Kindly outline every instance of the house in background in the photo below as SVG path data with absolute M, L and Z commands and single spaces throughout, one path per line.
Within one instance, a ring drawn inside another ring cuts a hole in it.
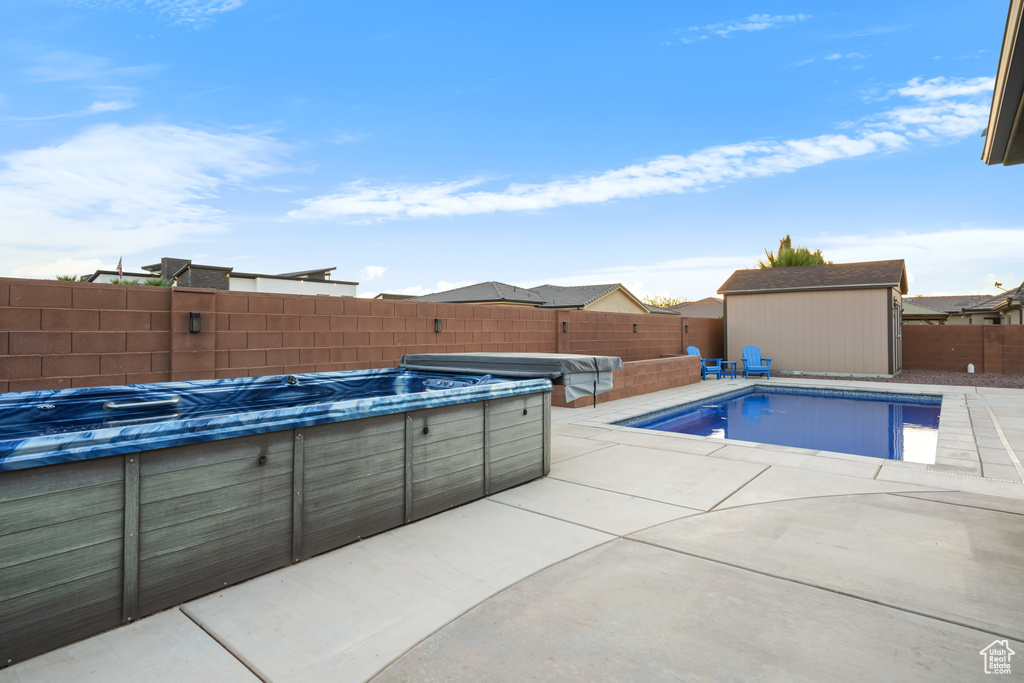
M 983 312 L 969 313 L 965 311 L 993 299 L 992 295 L 958 295 L 956 296 L 926 296 L 904 297 L 902 303 L 904 324 L 929 325 L 954 325 L 991 324 L 991 320 L 986 322 Z
M 893 375 L 902 368 L 902 295 L 908 292 L 906 269 L 903 260 L 743 270 L 735 271 L 719 290 L 724 297 L 724 326 L 726 358 L 740 361 L 743 346 L 759 346 L 763 357 L 772 358 L 772 371 L 852 375 Z
M 160 263 L 141 267 L 147 272 L 143 278 L 160 278 L 173 282 L 178 286 L 208 288 L 221 290 L 270 293 L 339 296 L 355 296 L 358 282 L 330 280 L 330 276 L 335 267 L 278 274 L 243 273 L 228 267 L 196 264 L 186 259 L 163 258 Z
M 974 324 L 1024 324 L 1024 306 L 1022 302 L 1024 298 L 1024 282 L 1019 287 L 993 296 L 965 308 L 962 314 L 971 316 Z M 981 322 L 976 322 L 980 318 Z
M 724 307 L 723 300 L 716 297 L 708 297 L 703 299 L 691 302 L 686 302 L 670 307 L 670 309 L 688 318 L 722 318 L 724 314 Z
M 494 281 L 490 281 L 412 298 L 416 301 L 454 303 L 469 303 L 481 305 L 523 306 L 541 308 L 554 308 L 638 314 L 675 314 L 667 309 L 647 306 L 620 283 L 578 286 L 566 286 L 544 285 L 532 288 L 525 288 Z
M 373 297 L 374 299 L 379 300 L 406 300 L 410 299 L 415 298 L 414 295 L 401 294 L 387 293 L 382 292 Z
M 84 281 L 105 284 L 109 284 L 121 280 L 138 280 L 142 281 L 156 277 L 151 272 L 124 272 L 120 275 L 114 270 L 97 270 L 91 275 L 85 277 Z

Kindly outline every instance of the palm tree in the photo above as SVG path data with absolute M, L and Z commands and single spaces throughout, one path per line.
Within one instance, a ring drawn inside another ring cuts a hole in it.
M 825 260 L 820 249 L 812 252 L 807 247 L 800 247 L 792 248 L 791 237 L 787 234 L 785 238 L 781 240 L 778 251 L 774 254 L 766 250 L 767 262 L 760 260 L 755 264 L 760 269 L 770 268 L 830 264 L 834 262 Z

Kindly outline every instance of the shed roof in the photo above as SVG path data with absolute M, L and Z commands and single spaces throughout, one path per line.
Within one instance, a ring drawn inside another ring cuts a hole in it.
M 797 291 L 884 288 L 896 287 L 905 295 L 908 291 L 906 271 L 904 260 L 894 260 L 854 263 L 738 270 L 733 273 L 717 292 L 721 294 L 732 294 Z
M 724 307 L 722 299 L 715 297 L 708 297 L 703 299 L 690 302 L 686 302 L 670 307 L 673 310 L 686 317 L 697 318 L 721 318 L 724 314 Z
M 535 291 L 495 281 L 490 281 L 416 297 L 417 301 L 428 301 L 457 303 L 509 302 L 539 305 L 544 303 L 545 299 Z

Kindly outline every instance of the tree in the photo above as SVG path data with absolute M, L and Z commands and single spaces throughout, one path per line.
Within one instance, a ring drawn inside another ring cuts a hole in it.
M 762 269 L 769 268 L 830 264 L 834 262 L 825 260 L 820 249 L 812 252 L 806 247 L 792 247 L 790 236 L 787 234 L 785 238 L 781 240 L 777 253 L 773 254 L 766 249 L 767 262 L 760 260 L 756 263 L 757 267 Z
M 645 295 L 642 300 L 646 304 L 662 308 L 669 308 L 689 301 L 685 298 L 680 298 L 669 295 Z

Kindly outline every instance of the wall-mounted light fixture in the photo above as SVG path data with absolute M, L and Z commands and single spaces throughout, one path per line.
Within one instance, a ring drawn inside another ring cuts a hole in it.
M 435 333 L 440 333 L 442 330 L 442 320 L 438 318 L 434 318 L 434 329 Z
M 568 330 L 568 322 L 563 320 L 562 325 L 562 332 L 567 334 Z
M 633 324 L 633 332 L 636 333 L 638 332 L 638 326 L 637 324 Z
M 684 324 L 684 333 L 688 333 L 688 324 Z
M 198 312 L 189 312 L 189 320 L 188 329 L 190 333 L 197 333 L 201 332 L 201 314 Z

